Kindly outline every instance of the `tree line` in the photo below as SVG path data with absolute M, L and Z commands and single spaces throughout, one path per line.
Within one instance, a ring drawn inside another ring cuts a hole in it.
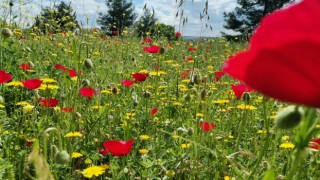
M 107 12 L 99 12 L 97 22 L 100 26 L 102 31 L 103 32 L 109 35 L 121 35 L 129 30 L 127 28 L 134 29 L 138 36 L 143 37 L 150 35 L 154 35 L 167 37 L 170 40 L 175 38 L 175 31 L 173 26 L 167 25 L 158 21 L 154 10 L 150 10 L 146 6 L 143 8 L 144 12 L 142 16 L 138 18 L 133 5 L 132 0 L 104 0 L 107 7 Z M 250 37 L 256 27 L 258 26 L 261 19 L 268 14 L 294 1 L 292 0 L 237 0 L 237 7 L 231 12 L 224 12 L 224 19 L 225 21 L 224 28 L 233 32 L 234 33 L 229 34 L 225 32 L 221 32 L 222 35 L 228 38 L 239 37 L 247 39 Z M 57 33 L 65 31 L 73 31 L 80 27 L 80 26 L 76 19 L 76 15 L 70 3 L 66 4 L 63 0 L 58 4 L 56 4 L 52 7 L 46 7 L 42 9 L 39 15 L 35 17 L 35 22 L 32 27 L 37 31 L 43 33 Z M 14 6 L 13 0 L 10 0 L 10 7 Z M 180 4 L 186 1 L 180 0 Z

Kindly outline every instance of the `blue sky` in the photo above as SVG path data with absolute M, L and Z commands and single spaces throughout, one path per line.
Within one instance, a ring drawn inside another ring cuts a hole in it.
M 183 8 L 185 16 L 188 18 L 188 23 L 184 26 L 179 22 L 179 18 L 175 16 L 178 10 L 176 0 L 132 0 L 139 18 L 143 13 L 143 6 L 147 3 L 147 7 L 151 9 L 154 8 L 156 17 L 163 23 L 175 26 L 176 30 L 182 32 L 183 35 L 190 36 L 216 36 L 220 35 L 220 31 L 225 31 L 223 28 L 223 12 L 227 11 L 228 12 L 233 10 L 236 6 L 236 0 L 209 0 L 209 13 L 210 19 L 208 23 L 213 27 L 212 31 L 208 29 L 204 28 L 204 23 L 200 21 L 199 17 L 204 7 L 205 0 L 186 0 Z M 70 2 L 77 13 L 78 21 L 87 26 L 92 27 L 98 27 L 96 21 L 98 17 L 97 13 L 100 12 L 106 11 L 107 8 L 105 4 L 105 0 L 64 0 L 66 3 Z M 15 5 L 14 14 L 19 15 L 21 11 L 24 16 L 20 22 L 26 25 L 26 22 L 32 22 L 32 17 L 34 17 L 41 11 L 41 7 L 50 6 L 54 3 L 58 3 L 62 0 L 32 0 L 31 3 L 19 7 Z M 87 24 L 87 18 L 89 19 Z M 1 7 L 0 12 L 1 14 Z

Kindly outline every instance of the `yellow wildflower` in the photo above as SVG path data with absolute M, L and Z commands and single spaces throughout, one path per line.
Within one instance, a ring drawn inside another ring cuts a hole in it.
M 191 147 L 190 146 L 190 144 L 188 143 L 183 143 L 185 144 L 181 144 L 181 148 L 184 149 Z
M 83 156 L 83 154 L 77 152 L 73 152 L 72 154 L 72 158 L 78 158 Z
M 240 109 L 245 110 L 243 109 L 250 110 L 256 110 L 257 108 L 251 105 L 240 104 L 242 105 L 238 105 L 237 108 Z
M 143 155 L 148 153 L 150 151 L 146 149 L 141 149 L 140 148 L 139 153 Z
M 83 170 L 82 173 L 84 176 L 84 177 L 88 178 L 97 177 L 105 173 L 106 170 L 110 168 L 110 166 L 108 165 L 104 165 L 100 166 L 95 166 L 89 167 Z
M 17 86 L 24 87 L 22 82 L 18 81 L 11 81 L 11 82 L 4 84 L 7 86 Z
M 151 137 L 147 135 L 140 135 L 140 137 L 141 139 L 146 140 L 151 139 Z
M 286 143 L 282 143 L 279 147 L 285 149 L 292 149 L 296 146 L 294 144 L 289 142 L 284 142 Z
M 67 133 L 64 137 L 82 137 L 83 135 L 79 132 L 71 132 Z

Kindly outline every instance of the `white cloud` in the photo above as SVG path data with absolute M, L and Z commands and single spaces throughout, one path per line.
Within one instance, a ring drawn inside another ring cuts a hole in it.
M 213 31 L 205 30 L 205 23 L 200 21 L 200 14 L 203 10 L 205 6 L 205 0 L 194 0 L 192 3 L 191 0 L 186 0 L 183 6 L 184 14 L 188 19 L 188 23 L 184 26 L 179 22 L 179 18 L 176 18 L 176 14 L 178 9 L 178 5 L 175 0 L 132 0 L 138 15 L 142 15 L 143 11 L 143 7 L 146 3 L 148 8 L 154 8 L 156 15 L 160 22 L 175 26 L 176 30 L 181 32 L 187 36 L 218 36 L 223 29 L 223 12 L 226 11 L 228 12 L 233 10 L 236 5 L 236 0 L 209 0 L 208 11 L 210 18 L 208 24 L 213 26 Z M 105 4 L 105 0 L 63 0 L 68 3 L 71 2 L 72 7 L 77 13 L 78 21 L 82 23 L 85 27 L 90 27 L 97 26 L 96 21 L 98 17 L 98 12 L 102 11 L 106 11 L 107 8 Z M 32 23 L 34 17 L 41 12 L 41 7 L 52 6 L 54 2 L 58 4 L 61 0 L 34 0 L 30 3 L 22 6 L 14 6 L 14 14 L 17 15 L 21 14 L 25 16 L 18 22 L 25 26 L 28 23 Z M 89 19 L 88 24 L 87 23 L 87 18 Z M 1 8 L 0 13 L 1 15 Z

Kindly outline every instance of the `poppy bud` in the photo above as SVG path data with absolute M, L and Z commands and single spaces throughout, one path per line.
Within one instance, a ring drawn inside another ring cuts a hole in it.
M 9 4 L 11 7 L 14 6 L 13 1 L 10 1 Z
M 151 97 L 151 93 L 149 91 L 145 91 L 143 94 L 143 97 L 146 98 L 150 98 Z
M 304 112 L 302 107 L 293 106 L 289 106 L 285 108 L 285 109 L 278 113 L 274 121 L 276 127 L 283 129 L 291 129 L 299 125 L 303 117 Z
M 200 94 L 201 100 L 205 100 L 207 94 L 207 90 L 205 89 L 203 89 Z
M 8 38 L 13 35 L 13 31 L 12 33 L 11 29 L 7 28 L 3 28 L 1 33 L 4 38 Z
M 189 88 L 192 88 L 193 87 L 195 83 L 194 82 L 190 80 L 187 84 Z
M 200 82 L 200 76 L 197 74 L 196 73 L 193 77 L 193 80 L 194 84 L 198 85 Z
M 136 100 L 134 100 L 133 103 L 134 106 L 137 106 L 139 102 Z
M 163 47 L 161 47 L 159 52 L 160 54 L 164 54 L 165 51 Z
M 55 157 L 55 162 L 58 164 L 64 164 L 68 163 L 68 162 L 70 159 L 70 155 L 64 150 L 61 151 L 56 153 L 54 159 Z
M 30 47 L 26 47 L 25 50 L 31 53 L 32 51 Z
M 194 134 L 194 129 L 193 128 L 189 128 L 187 132 L 188 136 L 189 134 L 190 136 Z
M 34 64 L 32 61 L 29 61 L 28 64 L 31 69 L 33 69 L 35 65 Z
M 90 85 L 90 81 L 87 79 L 83 79 L 82 81 L 82 85 L 85 87 L 89 86 Z
M 112 89 L 112 93 L 115 94 L 119 93 L 118 92 L 118 88 L 117 87 L 113 87 Z
M 251 98 L 251 96 L 249 92 L 244 92 L 242 95 L 242 100 L 246 102 L 249 102 Z
M 86 59 L 84 62 L 84 66 L 88 69 L 92 69 L 93 68 L 93 64 L 91 60 L 90 59 Z
M 185 102 L 190 102 L 191 100 L 191 95 L 189 93 L 187 94 L 183 97 Z

